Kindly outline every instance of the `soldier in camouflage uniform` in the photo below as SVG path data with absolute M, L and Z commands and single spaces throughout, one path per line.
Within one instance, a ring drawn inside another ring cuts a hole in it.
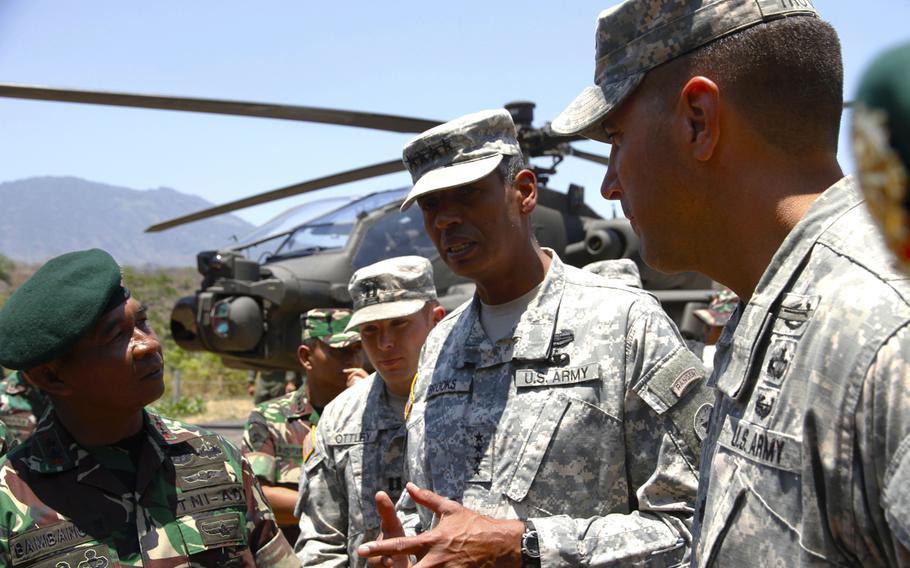
M 408 495 L 398 503 L 407 510 L 411 498 L 418 506 L 422 535 L 393 538 L 402 528 L 387 524 L 383 541 L 360 546 L 359 555 L 403 553 L 421 554 L 430 565 L 505 565 L 586 566 L 613 562 L 673 564 L 684 560 L 689 550 L 689 529 L 696 485 L 700 419 L 710 407 L 700 361 L 686 349 L 676 328 L 651 295 L 563 264 L 554 251 L 540 248 L 532 237 L 529 219 L 538 198 L 536 178 L 524 165 L 510 113 L 501 109 L 468 115 L 427 131 L 404 147 L 404 159 L 416 184 L 402 206 L 418 201 L 426 229 L 449 268 L 477 282 L 475 297 L 446 317 L 427 338 L 414 387 L 408 429 Z
M 881 246 L 854 179 L 844 176 L 835 156 L 843 97 L 840 46 L 834 29 L 820 19 L 809 0 L 722 0 L 718 2 L 635 0 L 601 13 L 597 26 L 595 82 L 551 126 L 562 135 L 580 134 L 612 144 L 610 164 L 601 190 L 605 198 L 619 199 L 641 238 L 643 259 L 663 271 L 697 270 L 728 286 L 742 299 L 719 339 L 711 383 L 719 391 L 704 446 L 694 529 L 696 566 L 910 566 L 906 488 L 910 486 L 910 325 L 910 287 Z
M 38 420 L 44 413 L 50 403 L 46 395 L 39 389 L 30 384 L 18 371 L 14 371 L 0 382 L 0 417 L 14 437 L 17 442 L 21 442 L 31 435 L 34 430 Z
M 26 373 L 29 380 L 48 394 L 54 406 L 40 421 L 33 435 L 0 461 L 0 566 L 32 567 L 183 566 L 296 566 L 294 553 L 277 526 L 252 471 L 237 449 L 218 436 L 143 410 L 163 392 L 163 359 L 160 343 L 148 323 L 144 309 L 120 283 L 120 269 L 108 253 L 96 249 L 65 254 L 48 262 L 17 290 L 0 311 L 0 363 Z
M 301 534 L 295 549 L 304 566 L 366 566 L 366 561 L 354 553 L 360 544 L 378 538 L 381 521 L 373 498 L 380 489 L 396 500 L 403 490 L 405 435 L 404 413 L 421 348 L 427 335 L 444 314 L 444 309 L 438 305 L 431 263 L 423 257 L 406 256 L 384 260 L 356 271 L 348 286 L 356 310 L 347 328 L 359 329 L 365 350 L 377 372 L 340 395 L 327 406 L 313 435 L 314 442 L 306 458 L 305 475 L 301 477 L 300 508 Z
M 361 362 L 360 337 L 355 331 L 344 331 L 351 317 L 351 311 L 346 309 L 314 309 L 301 316 L 303 333 L 301 349 L 298 353 L 302 365 L 307 369 L 311 388 L 317 392 L 314 402 L 319 411 L 311 406 L 304 386 L 282 397 L 263 403 L 252 411 L 246 424 L 243 441 L 243 450 L 273 509 L 281 529 L 290 543 L 295 543 L 299 535 L 298 520 L 294 510 L 298 497 L 298 488 L 303 460 L 303 443 L 319 419 L 321 411 L 346 385 L 349 376 L 356 371 L 358 375 L 367 375 L 360 368 Z

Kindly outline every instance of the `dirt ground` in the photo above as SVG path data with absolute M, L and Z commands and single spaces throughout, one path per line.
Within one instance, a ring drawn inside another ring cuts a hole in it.
M 252 397 L 245 396 L 243 397 L 211 400 L 205 400 L 205 411 L 199 414 L 190 415 L 179 418 L 184 421 L 196 424 L 228 423 L 239 422 L 245 422 L 250 412 L 253 408 L 253 402 Z

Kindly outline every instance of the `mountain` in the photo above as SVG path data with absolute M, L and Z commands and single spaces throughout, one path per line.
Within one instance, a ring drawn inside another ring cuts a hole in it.
M 241 237 L 253 229 L 253 225 L 233 215 L 224 215 L 158 233 L 144 233 L 144 228 L 161 221 L 212 206 L 207 200 L 166 188 L 138 190 L 97 183 L 73 177 L 35 177 L 0 184 L 0 252 L 17 261 L 36 263 L 68 251 L 97 247 L 109 251 L 119 263 L 132 266 L 195 266 L 195 257 L 198 252 L 223 246 L 235 237 Z

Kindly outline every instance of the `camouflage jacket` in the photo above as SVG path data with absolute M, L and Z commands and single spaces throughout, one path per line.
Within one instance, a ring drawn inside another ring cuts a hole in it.
M 39 389 L 33 386 L 24 379 L 18 371 L 15 371 L 0 382 L 0 417 L 14 437 L 17 442 L 22 442 L 33 432 L 38 420 L 50 404 L 48 397 Z
M 366 560 L 356 556 L 356 547 L 379 536 L 380 522 L 374 499 L 376 492 L 383 489 L 396 501 L 403 490 L 404 455 L 406 435 L 403 416 L 390 405 L 384 381 L 375 373 L 342 393 L 327 406 L 314 433 L 315 444 L 305 463 L 305 474 L 301 479 L 299 510 L 301 534 L 295 549 L 304 566 L 366 566 Z
M 710 381 L 719 390 L 704 449 L 698 502 L 696 564 L 700 566 L 814 566 L 819 565 L 910 566 L 910 356 L 910 282 L 893 267 L 852 179 L 844 178 L 821 196 L 781 244 L 747 306 L 738 308 L 717 345 L 716 370 Z
M 237 450 L 217 435 L 146 412 L 144 434 L 138 449 L 138 465 L 133 462 L 128 451 L 116 445 L 86 448 L 77 444 L 51 411 L 42 418 L 33 436 L 0 461 L 0 566 L 74 568 L 133 566 L 296 566 L 293 551 L 276 525 L 258 483 Z M 135 481 L 135 489 L 129 490 L 126 480 Z
M 530 519 L 537 528 L 543 566 L 594 566 L 620 561 L 668 565 L 685 560 L 689 550 L 689 531 L 697 481 L 698 425 L 709 409 L 713 396 L 705 388 L 701 361 L 686 349 L 678 331 L 651 295 L 563 264 L 555 255 L 541 288 L 517 324 L 513 338 L 491 343 L 480 326 L 478 297 L 454 311 L 431 332 L 424 347 L 407 422 L 407 479 L 494 518 Z M 421 507 L 421 525 L 427 529 L 437 520 Z M 411 503 L 404 497 L 398 504 L 407 513 Z
M 308 402 L 303 387 L 290 394 L 263 403 L 252 411 L 246 423 L 243 441 L 243 453 L 250 463 L 254 473 L 263 484 L 284 486 L 297 490 L 303 459 L 303 443 L 309 434 L 311 426 L 311 416 L 316 415 Z

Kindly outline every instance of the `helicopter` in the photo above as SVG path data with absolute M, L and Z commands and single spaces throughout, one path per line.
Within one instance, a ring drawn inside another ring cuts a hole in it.
M 398 209 L 411 187 L 378 190 L 355 198 L 327 198 L 310 200 L 275 217 L 240 240 L 217 250 L 201 251 L 197 256 L 197 269 L 203 278 L 195 295 L 179 299 L 171 312 L 170 331 L 176 343 L 185 350 L 215 352 L 227 367 L 255 370 L 301 370 L 295 354 L 301 338 L 300 314 L 317 307 L 349 307 L 352 301 L 346 287 L 354 270 L 389 257 L 416 254 L 431 261 L 440 302 L 448 311 L 473 297 L 474 284 L 449 270 L 425 232 L 420 208 Z M 625 218 L 604 219 L 584 202 L 584 187 L 572 183 L 563 193 L 547 186 L 548 179 L 565 158 L 572 157 L 606 165 L 609 158 L 574 148 L 570 143 L 582 138 L 556 136 L 547 125 L 534 127 L 534 102 L 518 101 L 504 105 L 515 121 L 519 143 L 539 181 L 538 205 L 530 218 L 537 242 L 554 250 L 565 262 L 579 267 L 601 260 L 628 258 L 637 262 L 644 287 L 654 295 L 687 336 L 699 336 L 691 312 L 705 303 L 713 292 L 711 279 L 697 273 L 663 274 L 648 268 L 639 257 L 637 237 Z M 286 119 L 417 134 L 445 121 L 355 111 L 251 102 L 77 90 L 0 83 L 0 96 L 6 97 Z M 156 232 L 251 206 L 404 170 L 404 163 L 397 158 L 247 197 L 155 224 L 145 231 Z M 550 159 L 549 165 L 540 165 L 540 159 Z

